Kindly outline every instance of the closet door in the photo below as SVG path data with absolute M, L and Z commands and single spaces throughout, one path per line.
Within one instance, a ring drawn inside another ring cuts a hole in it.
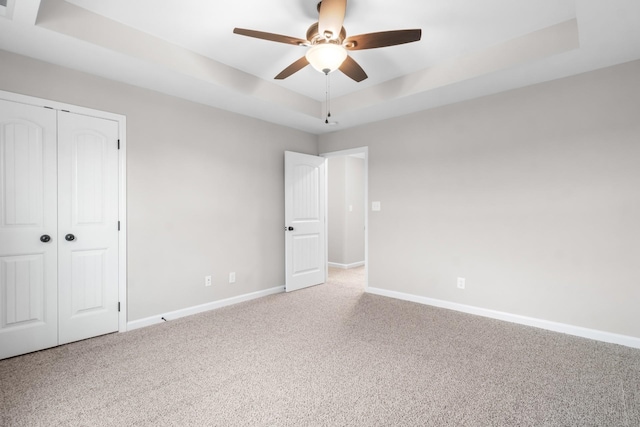
M 59 276 L 59 344 L 66 343 L 116 331 L 118 328 L 118 123 L 114 121 L 64 112 L 60 112 L 58 118 L 58 170 Z
M 56 139 L 56 112 L 53 110 L 0 100 L 0 359 L 57 345 L 58 339 L 57 330 L 57 252 Z

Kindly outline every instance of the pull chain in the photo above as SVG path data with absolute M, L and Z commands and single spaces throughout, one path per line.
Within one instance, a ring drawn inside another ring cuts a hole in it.
M 327 120 L 331 117 L 330 106 L 330 78 L 329 73 L 326 73 L 326 89 L 325 96 L 326 94 L 325 101 L 326 113 L 325 124 L 329 124 L 329 120 Z

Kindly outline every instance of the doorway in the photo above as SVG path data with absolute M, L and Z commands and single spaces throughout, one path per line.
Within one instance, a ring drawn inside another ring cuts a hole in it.
M 356 287 L 365 291 L 368 285 L 368 215 L 367 211 L 368 199 L 368 147 L 325 153 L 320 155 L 327 158 L 327 250 L 328 254 L 327 271 L 328 281 L 337 283 L 343 286 Z

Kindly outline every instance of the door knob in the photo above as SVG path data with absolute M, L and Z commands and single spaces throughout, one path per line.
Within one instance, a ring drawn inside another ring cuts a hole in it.
M 44 243 L 48 243 L 51 239 L 51 237 L 50 236 L 45 234 L 40 237 L 40 241 Z
M 72 234 L 68 234 L 65 236 L 65 240 L 69 241 L 73 241 L 75 240 L 75 236 Z
M 294 227 L 288 226 L 290 227 L 285 227 L 285 230 L 292 231 L 294 231 Z

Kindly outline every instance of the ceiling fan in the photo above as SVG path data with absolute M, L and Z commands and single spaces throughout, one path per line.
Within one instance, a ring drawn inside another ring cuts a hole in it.
M 398 45 L 421 40 L 421 29 L 398 30 L 364 34 L 348 37 L 343 26 L 347 0 L 323 0 L 318 4 L 319 20 L 310 26 L 304 39 L 240 28 L 234 28 L 233 32 L 240 35 L 277 42 L 300 46 L 309 47 L 305 55 L 280 72 L 275 78 L 280 80 L 288 77 L 310 64 L 320 72 L 327 74 L 338 69 L 346 75 L 357 82 L 367 79 L 367 75 L 360 65 L 348 55 L 347 51 L 370 49 Z

